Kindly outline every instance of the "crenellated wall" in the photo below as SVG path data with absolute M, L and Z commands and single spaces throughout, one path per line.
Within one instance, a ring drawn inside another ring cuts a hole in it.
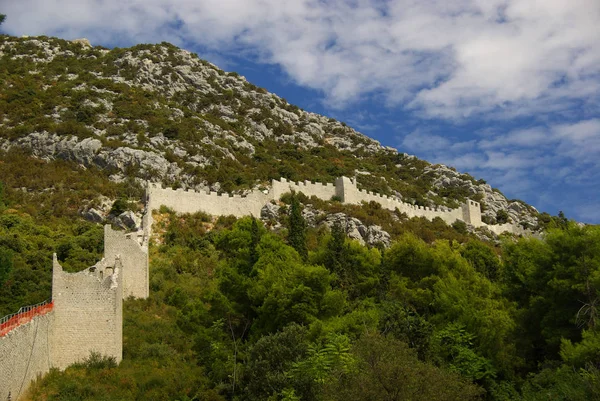
M 239 217 L 250 215 L 259 216 L 262 208 L 269 201 L 279 199 L 283 193 L 292 191 L 301 192 L 310 197 L 314 196 L 323 200 L 330 200 L 335 196 L 345 203 L 354 204 L 373 201 L 379 203 L 382 207 L 392 211 L 397 209 L 409 217 L 424 217 L 431 220 L 438 216 L 448 224 L 460 220 L 475 227 L 486 227 L 496 234 L 507 232 L 518 234 L 531 233 L 514 224 L 494 225 L 488 225 L 482 222 L 480 203 L 468 199 L 463 205 L 455 209 L 439 206 L 435 208 L 425 207 L 409 204 L 397 198 L 359 189 L 354 181 L 347 177 L 338 177 L 334 183 L 290 182 L 284 178 L 272 181 L 270 190 L 266 192 L 255 190 L 244 197 L 236 195 L 220 195 L 215 192 L 199 192 L 168 189 L 155 184 L 148 184 L 147 197 L 147 217 L 151 220 L 151 211 L 164 205 L 180 213 L 192 213 L 200 211 L 214 215 L 232 215 Z
M 320 199 L 326 200 L 330 200 L 335 196 L 337 196 L 336 187 L 331 183 L 317 183 L 308 181 L 300 182 L 292 182 L 282 177 L 280 180 L 272 180 L 272 185 L 269 194 L 269 199 L 278 199 L 285 193 L 293 191 L 304 193 L 307 197 L 315 196 Z
M 442 218 L 447 224 L 451 224 L 458 220 L 465 220 L 465 210 L 462 208 L 452 209 L 441 206 L 437 208 L 432 208 L 414 205 L 402 201 L 398 198 L 358 189 L 355 183 L 350 179 L 346 177 L 338 177 L 336 181 L 337 196 L 345 203 L 356 204 L 373 201 L 379 203 L 384 208 L 393 211 L 397 209 L 402 213 L 406 213 L 409 218 L 414 217 L 425 217 L 431 220 L 436 217 Z M 477 209 L 469 212 L 478 213 Z
M 6 400 L 10 394 L 11 400 L 17 400 L 26 390 L 32 380 L 54 368 L 62 369 L 89 356 L 93 352 L 113 357 L 120 363 L 122 356 L 122 308 L 123 298 L 131 296 L 145 299 L 149 295 L 148 246 L 151 219 L 145 216 L 143 230 L 127 234 L 113 230 L 108 224 L 104 229 L 104 258 L 91 268 L 75 273 L 65 273 L 54 254 L 52 282 L 52 302 L 38 306 L 25 308 L 26 312 L 8 316 L 0 320 L 0 401 Z
M 508 232 L 516 234 L 531 233 L 514 224 L 488 225 L 481 221 L 480 203 L 470 200 L 454 210 L 444 207 L 432 208 L 417 206 L 403 202 L 399 198 L 382 195 L 358 189 L 354 181 L 346 177 L 338 177 L 334 183 L 290 182 L 285 179 L 273 180 L 270 190 L 266 192 L 255 190 L 246 196 L 222 195 L 213 192 L 201 193 L 190 191 L 166 189 L 154 184 L 148 184 L 145 215 L 143 219 L 143 228 L 139 232 L 126 234 L 113 230 L 107 225 L 104 232 L 105 250 L 104 258 L 94 266 L 77 273 L 65 273 L 54 255 L 53 264 L 52 302 L 46 306 L 47 313 L 23 320 L 23 324 L 0 331 L 0 401 L 4 401 L 10 393 L 12 400 L 18 400 L 33 379 L 54 367 L 62 369 L 89 356 L 93 352 L 114 357 L 119 363 L 122 358 L 122 298 L 131 296 L 145 298 L 149 296 L 148 242 L 151 232 L 152 219 L 151 212 L 163 205 L 181 213 L 202 211 L 213 215 L 260 216 L 262 207 L 269 201 L 279 199 L 284 193 L 295 191 L 324 200 L 330 200 L 335 196 L 345 203 L 354 204 L 375 201 L 388 210 L 398 210 L 411 217 L 442 218 L 448 225 L 460 220 L 477 227 L 483 226 L 497 234 Z
M 262 208 L 272 197 L 260 191 L 254 191 L 249 195 L 244 197 L 237 195 L 219 194 L 215 192 L 203 192 L 185 191 L 180 189 L 176 190 L 161 187 L 155 184 L 149 184 L 147 189 L 148 193 L 148 210 L 158 209 L 162 205 L 169 207 L 181 213 L 191 213 L 202 211 L 209 214 L 218 215 L 232 215 L 239 217 L 250 215 L 259 216 Z

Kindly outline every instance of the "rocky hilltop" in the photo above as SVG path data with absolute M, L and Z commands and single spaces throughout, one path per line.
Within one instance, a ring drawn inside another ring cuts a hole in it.
M 280 97 L 254 85 L 238 74 L 225 72 L 194 54 L 166 43 L 135 46 L 129 49 L 93 47 L 86 40 L 68 41 L 50 37 L 20 38 L 0 35 L 0 150 L 25 149 L 37 158 L 69 160 L 87 168 L 93 166 L 108 172 L 112 181 L 135 180 L 151 180 L 175 187 L 243 193 L 247 190 L 266 186 L 272 178 L 329 182 L 342 175 L 356 177 L 359 186 L 367 190 L 401 197 L 404 201 L 424 206 L 443 205 L 454 208 L 468 197 L 482 204 L 484 220 L 490 224 L 509 221 L 535 228 L 538 224 L 538 211 L 523 202 L 509 200 L 485 182 L 442 165 L 434 165 L 380 143 L 356 131 L 342 122 L 300 109 Z

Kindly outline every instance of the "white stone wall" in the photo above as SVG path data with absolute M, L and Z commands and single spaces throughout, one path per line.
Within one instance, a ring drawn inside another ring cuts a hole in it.
M 374 201 L 382 205 L 383 208 L 393 211 L 397 209 L 402 213 L 406 213 L 409 218 L 416 217 L 425 217 L 431 220 L 436 217 L 443 219 L 447 224 L 451 224 L 458 220 L 464 220 L 464 212 L 463 208 L 452 209 L 441 206 L 437 208 L 433 208 L 418 206 L 403 202 L 397 198 L 379 194 L 369 191 L 359 190 L 354 182 L 350 179 L 346 177 L 341 177 L 336 180 L 337 197 L 338 195 L 344 203 L 357 204 Z
M 123 232 L 112 230 L 111 225 L 106 225 L 104 229 L 104 259 L 110 261 L 120 258 L 122 266 L 123 288 L 123 298 L 131 296 L 138 298 L 147 298 L 149 295 L 149 277 L 148 254 L 147 242 L 143 240 L 141 245 L 137 233 L 124 234 Z M 147 218 L 145 222 L 147 225 Z
M 50 350 L 53 331 L 54 312 L 52 311 L 47 314 L 35 317 L 31 321 L 12 330 L 0 339 L 0 401 L 6 401 L 10 392 L 11 399 L 15 401 L 25 393 L 31 381 L 35 379 L 38 375 L 42 375 L 48 372 L 51 366 Z
M 148 189 L 148 196 L 149 200 L 148 209 L 149 212 L 160 207 L 162 205 L 169 207 L 180 213 L 194 213 L 200 211 L 214 215 L 232 215 L 239 217 L 250 215 L 259 216 L 262 208 L 272 197 L 259 191 L 254 191 L 247 196 L 220 194 L 213 192 L 208 193 L 179 190 L 174 190 L 167 188 L 163 188 L 155 184 L 149 184 Z
M 222 195 L 213 192 L 207 193 L 199 193 L 192 191 L 165 189 L 155 184 L 148 184 L 148 201 L 147 214 L 150 215 L 152 210 L 164 205 L 180 213 L 192 213 L 201 211 L 214 215 L 232 215 L 239 217 L 250 215 L 259 216 L 262 208 L 268 201 L 279 199 L 283 193 L 292 191 L 301 192 L 310 197 L 314 196 L 323 200 L 330 200 L 334 196 L 339 197 L 342 202 L 352 204 L 374 201 L 381 204 L 383 208 L 393 211 L 397 209 L 411 217 L 424 217 L 431 220 L 437 216 L 448 224 L 452 224 L 457 220 L 461 220 L 476 227 L 484 226 L 497 234 L 507 231 L 516 234 L 524 234 L 528 232 L 515 225 L 510 224 L 489 226 L 481 221 L 480 203 L 468 199 L 461 207 L 454 209 L 441 206 L 434 208 L 418 206 L 406 203 L 397 198 L 358 189 L 355 182 L 347 177 L 338 177 L 334 184 L 327 184 L 308 182 L 290 182 L 283 178 L 279 180 L 273 180 L 271 189 L 267 194 L 255 190 L 246 197 Z M 148 217 L 149 225 L 152 217 Z
M 324 200 L 331 200 L 331 198 L 337 195 L 336 188 L 333 183 L 317 183 L 308 181 L 300 182 L 292 182 L 282 177 L 280 180 L 272 180 L 272 187 L 269 193 L 269 199 L 279 199 L 283 193 L 294 191 L 297 192 L 301 192 L 308 197 L 316 196 L 318 198 Z
M 120 363 L 122 356 L 122 284 L 121 267 L 118 261 L 109 263 L 103 260 L 91 268 L 77 273 L 68 273 L 63 271 L 55 256 L 53 264 L 53 275 L 52 294 L 54 305 L 54 328 L 50 346 L 50 358 L 53 367 L 63 369 L 75 362 L 80 361 L 89 356 L 91 352 L 97 352 L 103 355 L 112 356 Z
M 105 226 L 105 258 L 94 266 L 78 273 L 65 273 L 54 255 L 52 293 L 54 306 L 52 311 L 10 331 L 0 339 L 0 401 L 5 401 L 9 393 L 14 401 L 24 393 L 33 379 L 48 372 L 51 367 L 62 369 L 89 356 L 93 352 L 114 357 L 118 363 L 122 358 L 122 301 L 124 296 L 148 297 L 148 255 L 144 232 L 127 234 L 112 230 L 109 226 Z
M 517 235 L 531 235 L 534 233 L 530 230 L 524 229 L 520 226 L 513 224 L 508 223 L 497 225 L 489 225 L 482 222 L 482 226 L 486 228 L 496 234 L 499 235 L 505 232 L 511 233 Z

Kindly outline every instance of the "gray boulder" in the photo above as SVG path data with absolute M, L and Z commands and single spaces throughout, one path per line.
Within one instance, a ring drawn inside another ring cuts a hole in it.
M 84 219 L 85 219 L 91 222 L 97 223 L 101 223 L 104 221 L 104 217 L 102 213 L 94 208 L 90 208 L 90 209 L 84 212 L 83 215 Z
M 128 229 L 132 231 L 138 231 L 141 227 L 141 220 L 134 212 L 130 211 L 125 211 L 117 217 L 117 224 L 122 227 Z
M 270 203 L 266 203 L 261 210 L 261 219 L 266 220 L 277 220 L 279 216 L 279 211 L 280 207 L 277 205 Z
M 348 216 L 343 213 L 338 213 L 327 216 L 327 217 L 323 224 L 327 225 L 330 229 L 337 221 L 345 231 L 348 238 L 356 240 L 363 245 L 366 244 L 373 246 L 381 243 L 387 248 L 391 243 L 391 236 L 378 225 L 367 226 L 358 219 Z

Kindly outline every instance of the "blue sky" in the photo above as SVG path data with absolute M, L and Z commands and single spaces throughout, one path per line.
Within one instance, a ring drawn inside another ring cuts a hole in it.
M 0 12 L 8 15 L 2 30 L 13 35 L 49 35 L 70 39 L 86 37 L 94 44 L 110 47 L 167 41 L 197 53 L 226 70 L 235 71 L 302 108 L 337 118 L 385 144 L 432 162 L 446 164 L 483 179 L 512 198 L 518 198 L 554 215 L 561 209 L 571 219 L 600 224 L 600 2 L 596 0 L 244 0 L 7 0 L 0 5 Z

